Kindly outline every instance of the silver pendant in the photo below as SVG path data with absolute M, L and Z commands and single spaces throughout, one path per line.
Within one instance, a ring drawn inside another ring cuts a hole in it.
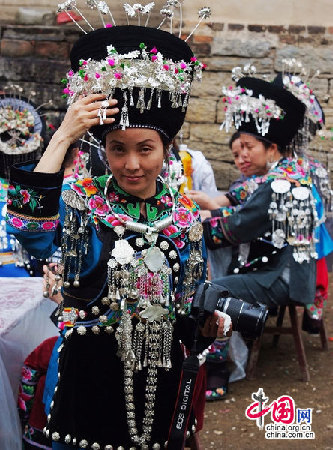
M 189 240 L 192 242 L 197 242 L 201 240 L 202 238 L 203 231 L 203 227 L 201 223 L 199 222 L 198 222 L 191 227 L 189 231 Z
M 281 179 L 276 179 L 278 180 L 274 180 L 271 184 L 271 187 L 274 192 L 278 194 L 282 194 L 287 193 L 290 189 L 291 185 L 289 181 Z
M 120 240 L 115 242 L 115 246 L 111 253 L 111 254 L 116 260 L 120 265 L 124 265 L 130 263 L 133 258 L 134 252 L 134 250 L 127 240 Z
M 295 199 L 300 200 L 302 201 L 307 199 L 308 198 L 310 194 L 310 190 L 307 188 L 303 186 L 301 186 L 292 189 L 292 194 Z
M 275 247 L 280 249 L 283 248 L 285 242 L 286 236 L 283 230 L 281 229 L 277 229 L 273 232 L 272 236 L 272 240 L 273 244 Z
M 158 234 L 149 230 L 145 233 L 145 237 L 148 243 L 151 244 L 155 245 L 155 244 L 157 240 Z
M 117 264 L 116 260 L 114 259 L 109 259 L 108 263 L 106 264 L 112 269 L 116 268 Z
M 84 211 L 86 208 L 84 200 L 76 193 L 72 190 L 64 190 L 61 195 L 63 200 L 65 204 L 71 207 L 80 211 Z
M 153 247 L 148 250 L 148 251 L 145 257 L 144 256 L 144 261 L 149 270 L 153 272 L 157 272 L 162 269 L 163 265 L 165 261 L 165 256 L 158 247 Z
M 149 322 L 160 322 L 163 318 L 165 316 L 168 314 L 168 309 L 163 308 L 161 305 L 152 305 L 148 307 L 144 310 L 145 311 L 140 312 L 140 317 L 145 319 Z

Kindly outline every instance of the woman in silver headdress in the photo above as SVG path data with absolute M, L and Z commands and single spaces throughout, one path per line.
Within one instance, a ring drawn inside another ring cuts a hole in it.
M 10 229 L 33 255 L 46 258 L 61 243 L 64 264 L 62 324 L 64 328 L 53 355 L 46 386 L 52 401 L 45 396 L 49 415 L 45 433 L 53 439 L 53 449 L 67 448 L 117 449 L 130 448 L 162 448 L 170 438 L 169 431 L 177 398 L 184 350 L 179 341 L 190 348 L 194 330 L 189 315 L 196 286 L 205 280 L 206 259 L 198 208 L 191 200 L 170 188 L 159 176 L 169 145 L 184 121 L 189 89 L 194 74 L 201 72 L 201 66 L 185 42 L 166 32 L 149 28 L 125 26 L 96 30 L 82 37 L 71 52 L 72 69 L 69 73 L 66 91 L 74 101 L 37 166 L 13 167 L 11 178 L 13 186 L 24 186 L 30 198 L 24 203 L 17 189 L 11 194 L 7 222 Z M 108 161 L 113 175 L 80 180 L 66 185 L 61 195 L 62 173 L 60 169 L 67 147 L 89 129 L 104 142 Z M 186 419 L 188 434 L 195 433 L 195 415 L 192 411 Z M 209 319 L 203 333 L 216 332 L 217 325 Z M 218 325 L 223 328 L 222 318 Z

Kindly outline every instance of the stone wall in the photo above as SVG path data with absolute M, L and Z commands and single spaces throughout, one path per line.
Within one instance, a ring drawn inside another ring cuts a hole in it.
M 229 137 L 218 129 L 223 120 L 221 100 L 221 86 L 230 84 L 230 73 L 233 66 L 249 63 L 256 65 L 258 75 L 265 75 L 270 79 L 281 67 L 282 58 L 291 57 L 301 59 L 303 63 L 314 71 L 320 69 L 320 75 L 312 81 L 311 85 L 325 110 L 328 129 L 333 126 L 333 99 L 331 95 L 333 87 L 333 27 L 296 25 L 290 26 L 212 22 L 202 26 L 190 41 L 191 45 L 196 55 L 209 66 L 204 74 L 203 82 L 194 86 L 186 123 L 183 128 L 184 140 L 191 148 L 202 150 L 214 167 L 219 188 L 226 189 L 231 181 L 237 176 L 227 144 Z M 47 103 L 51 97 L 54 103 L 45 107 L 48 118 L 56 127 L 66 108 L 65 102 L 61 97 L 61 79 L 69 68 L 68 56 L 72 43 L 80 36 L 74 25 L 54 26 L 34 26 L 2 25 L 1 30 L 0 55 L 0 87 L 19 83 L 26 93 L 32 90 L 36 92 L 35 100 L 37 104 Z M 315 148 L 329 149 L 331 142 L 317 140 Z M 314 152 L 331 165 L 331 154 Z M 184 34 L 188 33 L 194 23 L 184 23 Z

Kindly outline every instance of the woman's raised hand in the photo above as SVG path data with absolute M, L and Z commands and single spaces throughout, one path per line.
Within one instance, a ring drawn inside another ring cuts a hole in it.
M 58 129 L 54 134 L 50 142 L 41 159 L 35 168 L 35 172 L 54 173 L 60 171 L 66 152 L 70 145 L 79 139 L 92 127 L 98 125 L 105 125 L 112 124 L 115 120 L 114 115 L 118 113 L 119 109 L 115 107 L 118 101 L 114 99 L 106 100 L 105 94 L 91 94 L 85 97 L 82 97 L 70 106 L 67 111 L 63 121 Z
M 105 95 L 101 94 L 92 94 L 81 98 L 74 103 L 69 107 L 62 123 L 57 132 L 57 133 L 62 135 L 70 144 L 73 143 L 82 137 L 91 127 L 104 124 L 105 125 L 113 123 L 115 120 L 113 116 L 119 112 L 119 110 L 116 106 L 118 101 L 115 99 L 106 100 Z

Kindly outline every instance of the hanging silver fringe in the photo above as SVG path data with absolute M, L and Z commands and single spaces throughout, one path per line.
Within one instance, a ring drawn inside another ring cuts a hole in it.
M 144 95 L 145 91 L 144 88 L 141 88 L 139 92 L 138 100 L 136 106 L 136 108 L 140 110 L 140 113 L 144 113 L 143 112 L 146 108 L 145 104 Z
M 121 113 L 120 124 L 122 128 L 122 130 L 125 130 L 129 125 L 128 107 L 127 104 L 127 94 L 125 90 L 123 94 L 124 103 L 123 108 L 122 106 Z

